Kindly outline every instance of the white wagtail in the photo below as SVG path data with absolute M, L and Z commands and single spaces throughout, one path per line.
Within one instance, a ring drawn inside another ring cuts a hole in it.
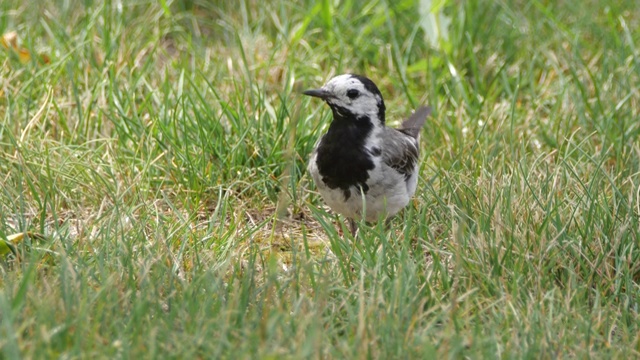
M 312 154 L 308 168 L 321 195 L 331 209 L 349 219 L 351 232 L 354 237 L 357 229 L 355 220 L 363 218 L 367 221 L 376 221 L 382 217 L 389 218 L 406 206 L 416 190 L 418 174 L 419 144 L 420 131 L 431 111 L 430 107 L 420 107 L 397 129 L 385 126 L 385 105 L 381 94 L 374 82 L 364 76 L 345 74 L 334 77 L 321 88 L 304 91 L 303 94 L 323 99 L 330 107 L 333 114 L 333 120 L 326 134 L 321 138 Z

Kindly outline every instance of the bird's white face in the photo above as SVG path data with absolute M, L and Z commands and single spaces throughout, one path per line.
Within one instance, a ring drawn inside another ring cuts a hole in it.
M 359 80 L 349 75 L 341 75 L 331 79 L 323 88 L 334 96 L 326 99 L 329 104 L 345 108 L 355 115 L 371 115 L 371 113 L 377 114 L 378 110 L 378 104 L 382 101 L 381 96 L 366 89 L 364 84 Z
M 307 91 L 305 94 L 321 98 L 327 102 L 331 108 L 341 116 L 360 118 L 366 116 L 370 119 L 373 124 L 384 124 L 384 103 L 381 95 L 374 83 L 367 79 L 356 75 L 349 74 L 345 74 L 334 77 L 322 87 L 320 89 Z

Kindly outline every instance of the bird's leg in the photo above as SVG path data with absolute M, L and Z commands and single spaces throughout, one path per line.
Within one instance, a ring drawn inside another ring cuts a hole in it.
M 390 217 L 385 220 L 385 230 L 387 231 L 391 228 L 392 218 Z
M 353 237 L 355 238 L 358 228 L 357 230 L 357 224 L 355 220 L 353 219 L 348 219 L 349 223 L 350 230 Z

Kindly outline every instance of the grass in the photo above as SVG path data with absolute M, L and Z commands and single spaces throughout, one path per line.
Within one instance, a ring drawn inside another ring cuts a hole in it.
M 20 45 L 33 55 L 25 63 L 13 52 L 0 47 L 0 237 L 26 231 L 45 235 L 47 242 L 25 240 L 21 261 L 5 261 L 0 271 L 0 351 L 2 358 L 165 358 L 441 358 L 552 358 L 563 357 L 630 358 L 640 356 L 639 302 L 640 296 L 640 113 L 640 9 L 636 0 L 623 0 L 608 4 L 597 1 L 443 1 L 443 12 L 452 19 L 448 36 L 434 49 L 424 38 L 417 4 L 411 1 L 334 2 L 252 1 L 7 1 L 0 3 L 0 35 L 16 30 Z M 431 104 L 435 111 L 423 133 L 421 177 L 414 202 L 386 228 L 379 225 L 365 226 L 355 241 L 339 236 L 337 218 L 325 209 L 305 169 L 310 150 L 331 119 L 326 107 L 299 96 L 299 90 L 318 86 L 332 76 L 347 71 L 367 74 L 382 88 L 392 125 L 420 104 Z

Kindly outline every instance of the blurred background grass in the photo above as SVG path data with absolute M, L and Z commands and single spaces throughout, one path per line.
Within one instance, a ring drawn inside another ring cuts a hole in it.
M 420 1 L 318 1 L 30 1 L 5 0 L 0 5 L 0 34 L 17 33 L 18 47 L 31 55 L 27 60 L 9 47 L 0 49 L 0 237 L 28 230 L 46 235 L 47 242 L 25 241 L 21 261 L 4 261 L 0 281 L 0 349 L 4 357 L 351 357 L 619 357 L 639 356 L 638 298 L 640 294 L 638 105 L 640 5 L 635 1 Z M 297 94 L 345 71 L 366 74 L 378 84 L 386 101 L 391 126 L 420 104 L 430 104 L 436 110 L 423 134 L 421 179 L 415 201 L 387 229 L 376 225 L 365 229 L 355 243 L 342 239 L 305 173 L 308 154 L 331 118 L 326 108 Z M 275 220 L 276 203 L 288 199 L 282 223 Z M 427 36 L 426 28 L 436 29 L 440 36 Z

